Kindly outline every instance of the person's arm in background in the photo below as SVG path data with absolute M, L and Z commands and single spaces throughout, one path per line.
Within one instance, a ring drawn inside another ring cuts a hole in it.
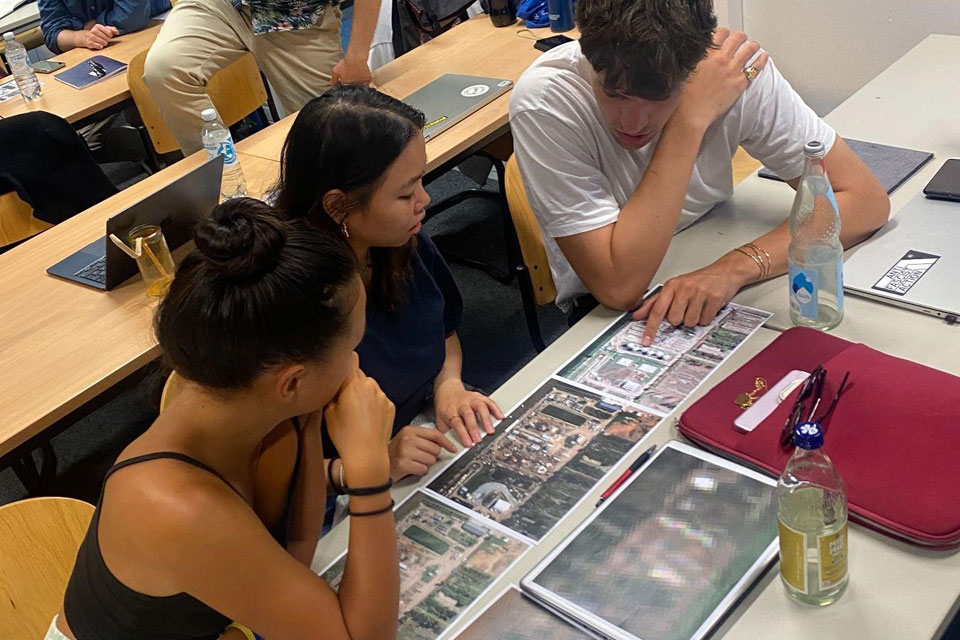
M 102 12 L 95 18 L 96 22 L 102 25 L 109 25 L 115 27 L 120 35 L 141 30 L 146 27 L 153 13 L 151 0 L 114 0 L 113 5 L 108 9 Z
M 41 26 L 44 36 L 45 45 L 53 52 L 59 54 L 71 49 L 80 47 L 95 50 L 101 49 L 107 45 L 112 37 L 119 34 L 113 27 L 106 27 L 93 21 L 86 21 L 72 12 L 64 0 L 39 0 L 38 5 L 41 18 Z
M 368 85 L 372 83 L 372 75 L 368 65 L 369 52 L 378 19 L 381 0 L 355 0 L 354 4 L 352 24 L 348 48 L 343 59 L 335 65 L 333 69 L 331 82 L 333 86 L 340 84 L 361 84 Z

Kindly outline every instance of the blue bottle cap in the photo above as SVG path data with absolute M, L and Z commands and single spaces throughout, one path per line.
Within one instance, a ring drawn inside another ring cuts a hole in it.
M 796 426 L 794 432 L 794 444 L 799 447 L 808 450 L 818 449 L 823 446 L 824 438 L 822 429 L 820 424 L 812 422 L 805 422 Z

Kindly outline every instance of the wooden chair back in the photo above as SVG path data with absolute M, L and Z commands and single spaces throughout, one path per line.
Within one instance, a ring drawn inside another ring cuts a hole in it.
M 17 192 L 11 192 L 0 195 L 0 247 L 14 243 L 32 236 L 53 226 L 34 217 L 32 208 L 18 196 Z
M 168 377 L 164 385 L 161 396 L 159 411 L 163 412 L 164 410 L 176 396 L 180 391 L 183 379 L 173 370 Z
M 0 638 L 43 638 L 51 621 L 61 608 L 64 592 L 80 545 L 94 512 L 94 506 L 75 499 L 59 497 L 43 497 L 24 500 L 0 507 L 0 558 L 2 562 L 0 573 Z
M 510 212 L 517 234 L 523 259 L 532 280 L 535 301 L 539 306 L 554 302 L 557 294 L 550 270 L 541 232 L 529 203 L 515 156 L 511 156 L 506 164 L 505 179 L 505 189 Z
M 229 127 L 260 107 L 267 101 L 267 91 L 253 55 L 248 52 L 213 76 L 207 86 L 207 92 L 225 125 Z M 165 154 L 179 149 L 179 145 L 160 114 L 152 96 L 143 81 L 144 62 L 148 52 L 144 51 L 133 58 L 128 65 L 127 80 L 132 97 L 157 154 Z

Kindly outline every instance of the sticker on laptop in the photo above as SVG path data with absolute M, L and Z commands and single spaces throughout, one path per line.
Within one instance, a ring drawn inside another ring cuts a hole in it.
M 488 85 L 480 84 L 472 85 L 465 88 L 461 91 L 461 96 L 469 98 L 478 97 L 488 92 L 490 88 Z
M 910 250 L 871 288 L 881 291 L 898 295 L 905 295 L 936 262 L 941 256 Z

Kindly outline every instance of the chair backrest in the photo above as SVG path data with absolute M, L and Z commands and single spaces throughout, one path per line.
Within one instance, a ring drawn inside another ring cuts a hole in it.
M 0 605 L 0 638 L 43 638 L 52 619 L 60 610 L 66 585 L 73 567 L 79 547 L 94 512 L 94 506 L 76 499 L 57 497 L 44 497 L 20 501 L 0 507 Z
M 557 292 L 552 277 L 540 229 L 526 195 L 521 175 L 515 156 L 511 156 L 506 164 L 505 179 L 505 189 L 510 212 L 517 234 L 524 262 L 529 272 L 533 285 L 535 302 L 539 305 L 551 303 L 556 299 Z
M 0 247 L 20 241 L 47 229 L 53 225 L 34 218 L 31 206 L 20 198 L 16 192 L 11 192 L 0 195 Z
M 248 52 L 213 75 L 207 86 L 207 92 L 225 125 L 229 127 L 260 107 L 267 101 L 267 92 L 253 55 Z M 157 153 L 164 154 L 179 149 L 179 145 L 160 114 L 152 96 L 143 81 L 144 62 L 148 52 L 144 51 L 134 57 L 128 65 L 127 74 L 128 85 L 135 104 Z
M 164 385 L 161 395 L 159 410 L 161 414 L 179 392 L 182 384 L 182 379 L 174 370 L 168 377 Z

